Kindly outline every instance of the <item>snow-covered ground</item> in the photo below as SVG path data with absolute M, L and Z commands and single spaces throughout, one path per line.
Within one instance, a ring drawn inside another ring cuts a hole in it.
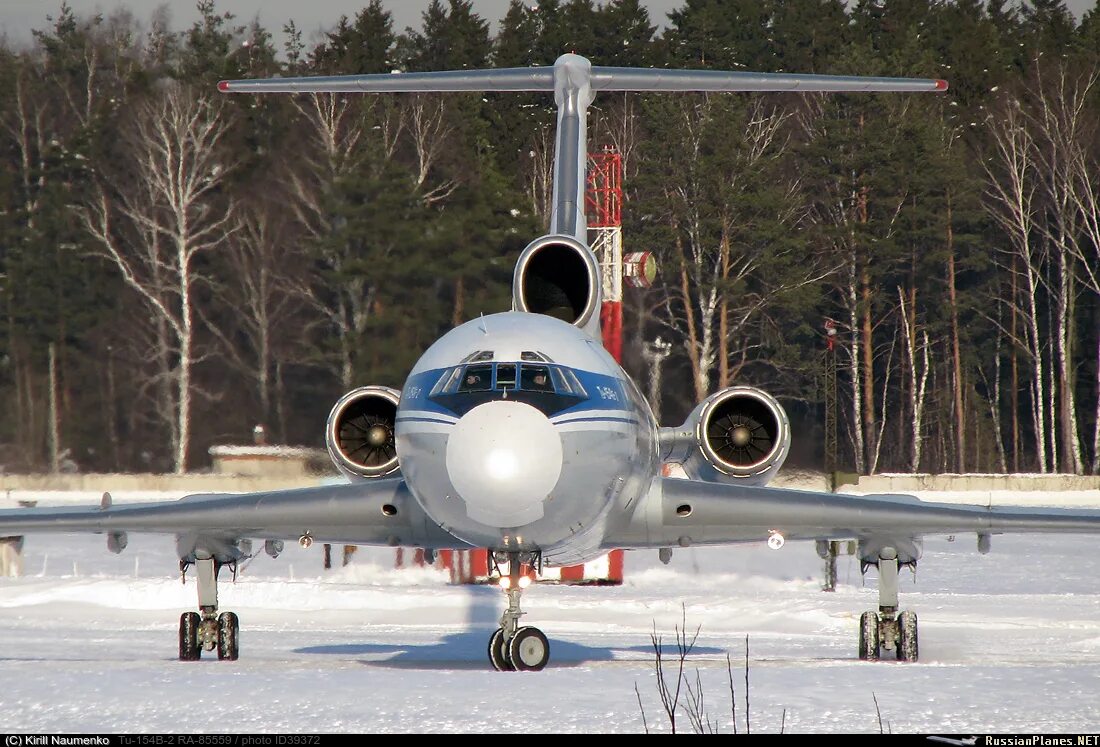
M 842 557 L 838 592 L 820 592 L 821 562 L 809 543 L 789 543 L 777 552 L 761 546 L 676 551 L 670 566 L 661 566 L 655 552 L 627 554 L 626 581 L 621 587 L 590 588 L 539 585 L 525 593 L 526 622 L 541 627 L 551 639 L 552 663 L 541 673 L 491 672 L 485 651 L 505 599 L 495 588 L 451 586 L 432 570 L 391 571 L 392 550 L 361 550 L 348 568 L 324 573 L 319 544 L 307 551 L 291 544 L 278 560 L 261 555 L 247 564 L 237 582 L 220 585 L 222 607 L 241 615 L 241 660 L 176 661 L 178 614 L 195 606 L 195 586 L 179 584 L 171 538 L 134 536 L 121 556 L 108 554 L 104 536 L 28 536 L 24 578 L 0 580 L 0 718 L 8 731 L 237 732 L 435 731 L 440 732 L 603 732 L 643 730 L 637 686 L 651 731 L 668 729 L 655 691 L 650 634 L 655 628 L 670 644 L 683 610 L 690 628 L 702 627 L 688 670 L 700 672 L 706 705 L 724 732 L 732 730 L 725 653 L 733 655 L 739 730 L 745 730 L 745 636 L 749 636 L 749 704 L 752 732 L 778 732 L 782 719 L 788 732 L 879 731 L 876 697 L 885 727 L 896 732 L 1100 732 L 1100 539 L 1082 536 L 994 537 L 992 554 L 978 556 L 973 537 L 929 539 L 915 582 L 903 571 L 903 605 L 920 614 L 921 663 L 859 662 L 855 654 L 858 614 L 877 605 L 874 584 L 863 586 L 856 561 Z

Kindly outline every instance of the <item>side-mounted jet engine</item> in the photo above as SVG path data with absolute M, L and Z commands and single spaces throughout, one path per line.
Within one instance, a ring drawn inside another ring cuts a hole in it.
M 756 388 L 740 386 L 725 389 L 713 394 L 696 407 L 681 426 L 674 428 L 660 428 L 660 441 L 663 462 L 681 463 L 688 478 L 710 482 L 739 482 L 750 485 L 765 485 L 775 476 L 787 457 L 791 441 L 791 431 L 788 417 L 781 405 L 770 394 Z
M 390 475 L 399 469 L 395 438 L 395 421 L 401 393 L 397 390 L 382 386 L 365 386 L 349 391 L 336 402 L 329 414 L 326 426 L 326 446 L 331 459 L 339 471 L 353 481 L 374 479 Z

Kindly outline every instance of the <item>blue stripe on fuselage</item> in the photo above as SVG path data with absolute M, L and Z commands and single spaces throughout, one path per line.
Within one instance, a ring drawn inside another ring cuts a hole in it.
M 576 417 L 574 418 L 555 420 L 551 422 L 555 425 L 562 425 L 583 422 L 609 422 L 626 423 L 636 425 L 640 425 L 639 420 L 635 418 L 615 417 Z
M 436 418 L 414 417 L 397 417 L 394 422 L 421 422 L 448 425 L 454 425 L 457 423 L 452 420 L 447 420 Z

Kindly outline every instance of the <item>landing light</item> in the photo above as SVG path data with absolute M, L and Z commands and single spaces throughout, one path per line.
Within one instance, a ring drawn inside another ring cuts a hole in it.
M 498 582 L 501 588 L 505 590 L 509 589 L 511 585 L 511 581 L 509 577 L 503 575 Z
M 785 537 L 779 531 L 772 531 L 769 536 L 767 543 L 769 547 L 774 550 L 779 550 L 785 545 Z
M 519 577 L 518 582 L 519 588 L 523 589 L 527 588 L 531 583 L 531 577 L 524 575 Z

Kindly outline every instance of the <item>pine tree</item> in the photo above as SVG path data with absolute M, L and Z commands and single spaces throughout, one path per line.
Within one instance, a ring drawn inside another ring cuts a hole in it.
M 492 47 L 488 32 L 488 23 L 473 11 L 471 0 L 448 0 L 447 6 L 440 0 L 433 0 L 423 14 L 422 27 L 420 31 L 410 29 L 402 41 L 401 60 L 409 71 L 416 71 L 485 68 L 488 64 Z
M 841 0 L 791 0 L 787 2 L 772 2 L 773 14 L 771 28 L 776 60 L 776 71 L 796 73 L 830 73 L 833 61 L 848 41 L 850 34 L 844 4 Z
M 732 70 L 745 69 L 769 72 L 776 69 L 776 54 L 771 31 L 771 3 L 752 0 L 687 0 L 683 8 L 669 13 L 670 25 L 665 34 L 665 39 L 676 62 L 685 66 Z
M 1021 30 L 1032 57 L 1041 50 L 1049 54 L 1064 56 L 1073 46 L 1076 25 L 1072 15 L 1066 6 L 1065 0 L 1028 0 L 1021 4 L 1020 12 L 1021 18 Z
M 395 37 L 392 26 L 392 14 L 384 8 L 381 0 L 371 0 L 369 4 L 357 13 L 353 24 L 346 16 L 342 16 L 333 30 L 326 33 L 326 41 L 316 47 L 310 55 L 310 68 L 316 74 L 365 74 L 389 72 L 394 68 L 394 47 Z
M 596 11 L 592 18 L 594 32 L 591 49 L 579 51 L 592 59 L 594 64 L 614 66 L 647 67 L 654 62 L 653 44 L 656 27 L 651 24 L 649 13 L 639 0 L 610 0 Z

